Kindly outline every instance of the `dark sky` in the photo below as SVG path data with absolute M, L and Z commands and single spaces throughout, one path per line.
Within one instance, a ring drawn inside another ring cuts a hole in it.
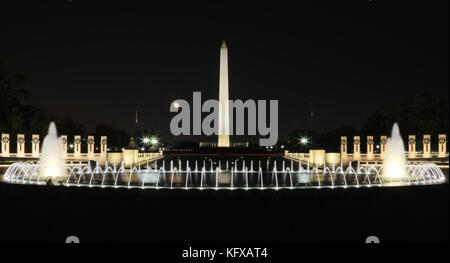
M 230 99 L 279 99 L 280 136 L 284 136 L 293 129 L 309 127 L 309 103 L 313 101 L 315 130 L 330 130 L 345 124 L 359 126 L 371 111 L 390 112 L 402 99 L 417 93 L 426 92 L 435 97 L 448 97 L 448 30 L 448 1 L 301 1 L 295 5 L 274 1 L 267 3 L 235 4 L 226 0 L 216 4 L 210 1 L 195 5 L 169 2 L 165 5 L 144 1 L 11 1 L 2 1 L 0 21 L 0 55 L 10 71 L 23 73 L 28 77 L 31 103 L 42 107 L 57 116 L 69 115 L 90 129 L 100 122 L 131 130 L 136 108 L 140 113 L 141 125 L 170 139 L 169 121 L 174 114 L 169 112 L 170 101 L 179 98 L 191 100 L 193 91 L 202 91 L 204 99 L 218 98 L 219 46 L 224 38 L 229 46 Z

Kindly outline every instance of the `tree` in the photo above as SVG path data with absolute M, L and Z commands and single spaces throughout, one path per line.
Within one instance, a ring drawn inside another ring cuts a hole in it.
M 129 134 L 124 130 L 114 128 L 114 127 L 102 124 L 100 124 L 96 126 L 95 131 L 95 135 L 98 137 L 103 136 L 107 136 L 108 145 L 112 146 L 110 147 L 115 147 L 122 148 L 127 146 L 129 142 L 130 138 Z
M 431 134 L 433 138 L 437 138 L 437 134 L 442 133 L 448 134 L 449 128 L 449 106 L 448 99 L 435 99 L 425 94 L 418 94 L 401 102 L 398 106 L 392 113 L 385 115 L 379 112 L 375 112 L 369 115 L 363 123 L 361 131 L 349 126 L 344 126 L 331 131 L 318 134 L 314 134 L 307 130 L 296 130 L 289 135 L 288 144 L 289 150 L 308 151 L 308 147 L 302 147 L 297 143 L 301 136 L 313 136 L 313 144 L 329 151 L 339 151 L 340 136 L 347 136 L 349 146 L 353 144 L 353 136 L 358 135 L 364 138 L 369 135 L 375 136 L 375 141 L 379 140 L 379 135 L 390 135 L 390 129 L 396 121 L 399 125 L 403 138 L 406 142 L 408 134 L 414 134 L 420 137 L 424 134 Z M 366 144 L 361 144 L 361 151 L 365 151 Z M 422 140 L 417 140 L 419 149 Z M 432 145 L 436 148 L 436 143 Z
M 6 68 L 0 59 L 0 129 L 5 130 L 12 132 L 18 132 L 24 130 L 24 123 L 25 123 L 21 109 L 25 100 L 26 100 L 28 94 L 24 88 L 26 83 L 25 78 L 22 74 L 17 74 L 11 75 L 6 69 Z
M 82 124 L 75 121 L 71 118 L 67 116 L 62 120 L 56 120 L 56 122 L 59 132 L 59 134 L 63 134 L 67 135 L 71 137 L 75 135 L 85 135 L 85 129 L 83 125 Z
M 386 116 L 381 113 L 377 111 L 371 114 L 370 114 L 368 118 L 364 121 L 362 129 L 362 134 L 360 134 L 366 136 L 368 135 L 377 136 L 386 134 L 387 129 L 388 131 L 387 124 L 387 116 Z

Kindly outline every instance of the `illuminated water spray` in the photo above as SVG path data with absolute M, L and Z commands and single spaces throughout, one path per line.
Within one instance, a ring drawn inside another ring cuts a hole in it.
M 63 151 L 63 143 L 62 138 L 58 137 L 56 127 L 54 122 L 51 122 L 49 126 L 48 133 L 46 137 L 44 138 L 42 148 L 40 160 L 40 167 L 41 165 L 40 174 L 41 177 L 49 177 L 54 178 L 58 177 L 65 176 L 65 163 Z
M 267 160 L 265 168 L 258 161 L 258 167 L 254 168 L 252 160 L 238 159 L 233 161 L 223 169 L 220 162 L 207 164 L 204 158 L 202 163 L 196 161 L 195 169 L 193 172 L 187 159 L 184 168 L 180 160 L 176 166 L 170 159 L 170 170 L 166 167 L 164 159 L 159 169 L 155 161 L 154 165 L 147 164 L 146 168 L 142 168 L 140 164 L 126 168 L 124 163 L 110 165 L 106 162 L 103 167 L 97 162 L 94 169 L 90 163 L 64 165 L 63 142 L 58 138 L 55 125 L 51 122 L 48 134 L 44 139 L 40 163 L 24 162 L 17 162 L 9 166 L 3 177 L 5 182 L 28 184 L 45 184 L 44 178 L 51 178 L 66 186 L 111 187 L 119 187 L 149 189 L 174 189 L 178 188 L 189 189 L 227 189 L 231 190 L 268 189 L 278 190 L 282 189 L 323 188 L 335 188 L 412 185 L 423 185 L 443 183 L 447 181 L 442 171 L 435 163 L 406 163 L 405 151 L 397 123 L 393 127 L 391 136 L 387 142 L 383 164 L 366 162 L 362 163 L 358 162 L 356 168 L 350 163 L 346 168 L 342 162 L 339 167 L 327 166 L 320 168 L 309 163 L 303 164 L 299 162 L 296 170 L 292 163 L 288 168 L 284 161 L 280 162 Z
M 404 144 L 400 134 L 398 123 L 394 123 L 391 134 L 391 137 L 387 139 L 383 168 L 383 177 L 391 179 L 400 179 L 406 176 L 406 160 Z

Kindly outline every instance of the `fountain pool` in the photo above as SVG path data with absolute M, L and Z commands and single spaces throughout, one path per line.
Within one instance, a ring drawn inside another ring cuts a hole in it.
M 54 184 L 68 186 L 108 187 L 123 188 L 161 189 L 165 188 L 174 189 L 274 189 L 331 188 L 397 186 L 438 184 L 446 181 L 446 177 L 438 166 L 432 163 L 426 163 L 406 162 L 403 143 L 397 124 L 394 124 L 391 135 L 386 146 L 386 158 L 384 163 L 354 162 L 346 166 L 342 164 L 338 165 L 313 166 L 308 163 L 303 164 L 279 157 L 275 158 L 220 158 L 212 159 L 208 157 L 195 158 L 191 157 L 170 157 L 150 163 L 142 164 L 126 168 L 123 163 L 107 163 L 101 166 L 97 163 L 75 163 L 63 164 L 61 139 L 57 138 L 55 125 L 51 123 L 49 129 L 49 133 L 44 140 L 41 160 L 37 163 L 27 162 L 15 163 L 8 167 L 3 177 L 3 181 L 11 183 L 45 185 L 50 177 Z
M 133 188 L 154 189 L 168 188 L 175 189 L 288 189 L 313 188 L 359 187 L 434 184 L 445 182 L 446 178 L 438 166 L 431 163 L 408 163 L 400 168 L 405 170 L 405 174 L 400 177 L 383 177 L 384 166 L 380 164 L 359 163 L 345 167 L 343 165 L 321 168 L 308 165 L 305 167 L 291 161 L 287 165 L 285 160 L 280 164 L 275 160 L 264 165 L 260 162 L 253 168 L 253 162 L 246 164 L 244 160 L 215 165 L 204 160 L 190 163 L 188 159 L 185 163 L 173 161 L 163 161 L 137 166 L 125 169 L 123 163 L 101 166 L 97 164 L 76 164 L 72 163 L 65 166 L 66 177 L 61 177 L 53 183 L 68 186 L 110 187 L 118 188 L 123 187 Z M 13 183 L 32 184 L 44 185 L 47 177 L 40 172 L 42 166 L 38 163 L 14 163 L 8 169 L 4 176 L 5 181 Z

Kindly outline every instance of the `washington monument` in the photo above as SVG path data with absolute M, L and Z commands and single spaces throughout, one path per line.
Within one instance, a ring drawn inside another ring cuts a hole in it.
M 219 101 L 219 126 L 218 147 L 230 147 L 229 116 L 229 106 L 228 102 L 229 98 L 228 75 L 228 50 L 225 41 L 223 41 L 220 51 L 220 68 Z

